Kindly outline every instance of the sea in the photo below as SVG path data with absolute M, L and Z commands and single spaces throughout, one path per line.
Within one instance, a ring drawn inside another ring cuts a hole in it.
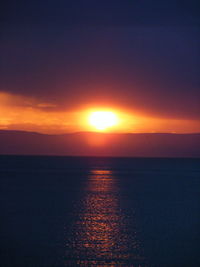
M 200 267 L 200 159 L 188 158 L 130 158 L 84 157 L 33 156 L 0 156 L 0 267 L 51 267 L 84 266 L 167 267 Z

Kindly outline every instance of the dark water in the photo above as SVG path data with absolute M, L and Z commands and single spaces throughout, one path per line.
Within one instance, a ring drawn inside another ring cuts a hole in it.
M 200 266 L 200 258 L 199 254 L 200 220 L 199 212 L 200 208 L 199 196 L 200 190 L 200 159 L 165 159 L 89 158 L 0 156 L 0 212 L 1 216 L 0 231 L 0 245 L 1 251 L 0 266 L 22 267 L 79 266 L 107 266 L 160 267 L 164 266 L 171 267 Z

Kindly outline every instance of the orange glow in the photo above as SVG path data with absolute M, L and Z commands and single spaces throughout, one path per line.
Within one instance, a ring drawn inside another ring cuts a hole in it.
M 94 111 L 96 112 L 92 112 L 89 117 L 89 123 L 96 129 L 102 131 L 106 130 L 106 129 L 111 127 L 117 124 L 118 123 L 118 119 L 115 113 L 110 111 Z
M 0 129 L 11 130 L 19 130 L 32 131 L 50 134 L 60 134 L 72 132 L 93 131 L 100 131 L 120 133 L 151 133 L 155 132 L 176 133 L 191 133 L 200 132 L 200 120 L 173 118 L 157 117 L 144 112 L 145 113 L 139 113 L 133 110 L 126 110 L 115 107 L 91 106 L 76 110 L 70 110 L 60 109 L 53 103 L 30 97 L 25 97 L 20 95 L 16 95 L 3 92 L 0 92 Z M 97 142 L 98 143 L 104 142 L 102 139 Z

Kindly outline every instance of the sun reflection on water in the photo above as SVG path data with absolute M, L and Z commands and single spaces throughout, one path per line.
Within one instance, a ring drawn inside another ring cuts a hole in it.
M 141 259 L 137 251 L 138 249 L 138 245 L 136 240 L 132 239 L 132 251 L 128 246 L 128 239 L 125 219 L 120 209 L 119 192 L 116 179 L 113 176 L 112 171 L 108 170 L 102 170 L 99 169 L 90 171 L 88 178 L 88 182 L 85 191 L 85 197 L 83 201 L 83 206 L 79 212 L 79 216 L 76 222 L 72 239 L 70 245 L 70 249 L 66 255 L 67 259 L 66 266 L 145 266 L 136 263 Z M 129 263 L 133 256 L 136 264 L 130 265 Z

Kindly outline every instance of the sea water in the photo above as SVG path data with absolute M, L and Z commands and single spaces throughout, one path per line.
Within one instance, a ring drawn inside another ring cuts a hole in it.
M 182 267 L 200 266 L 199 254 L 200 220 L 199 212 L 200 206 L 199 198 L 200 188 L 200 159 L 194 159 L 118 158 L 22 156 L 0 156 L 0 212 L 1 216 L 0 229 L 0 243 L 1 253 L 0 266 L 18 267 L 95 266 L 171 267 L 175 266 Z

